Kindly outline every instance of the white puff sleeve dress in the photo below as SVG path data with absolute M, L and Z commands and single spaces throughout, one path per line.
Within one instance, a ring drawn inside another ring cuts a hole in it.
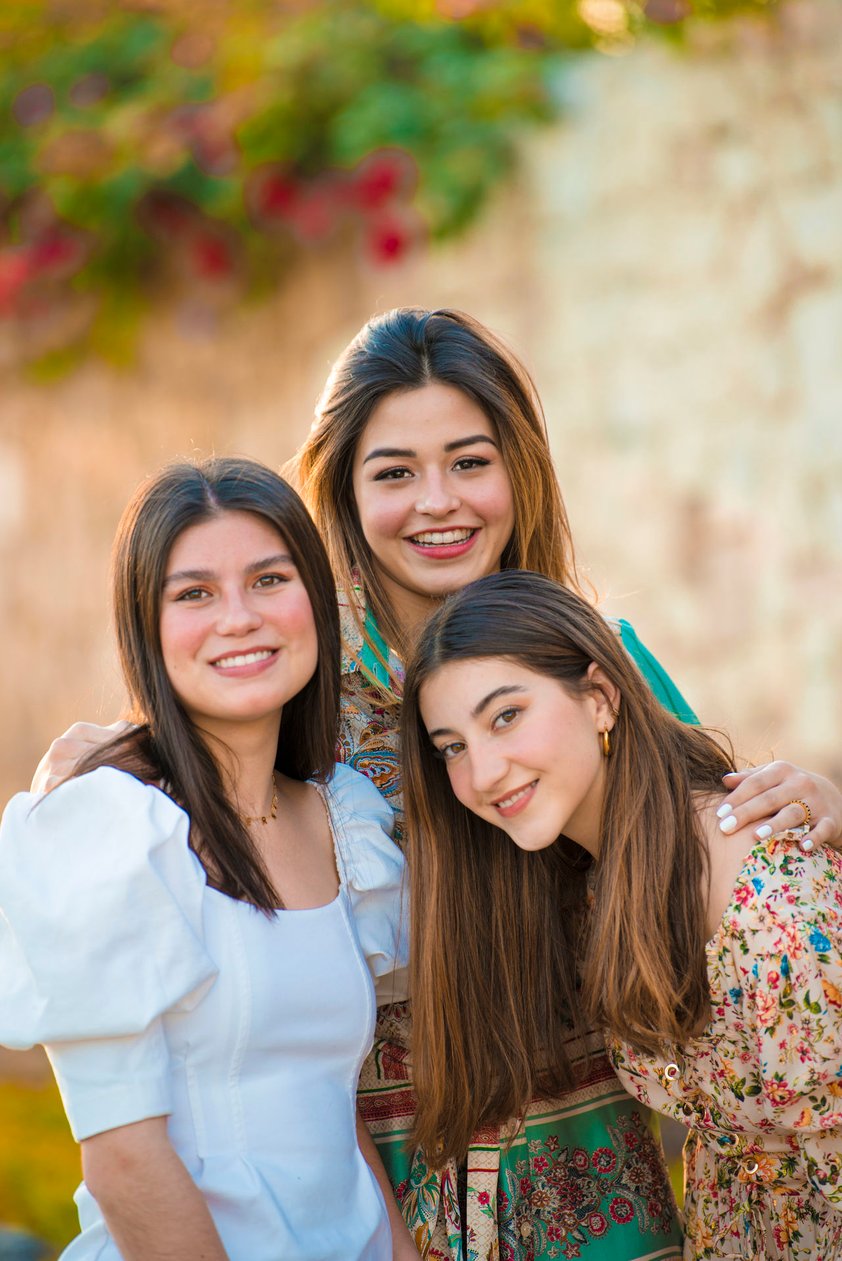
M 12 1047 L 46 1045 L 76 1140 L 150 1117 L 166 1115 L 173 1147 L 204 1194 L 230 1261 L 391 1261 L 391 1239 L 383 1198 L 355 1140 L 355 1094 L 359 1068 L 373 1041 L 376 981 L 384 999 L 405 997 L 407 934 L 402 856 L 389 837 L 391 810 L 364 776 L 340 765 L 322 791 L 332 824 L 340 882 L 339 895 L 327 906 L 265 914 L 208 886 L 202 866 L 188 845 L 189 820 L 162 791 L 108 767 L 69 781 L 42 799 L 21 793 L 8 804 L 0 833 L 0 1042 Z M 95 1201 L 82 1183 L 76 1196 L 82 1230 L 63 1255 L 66 1261 L 119 1261 L 120 1256 Z

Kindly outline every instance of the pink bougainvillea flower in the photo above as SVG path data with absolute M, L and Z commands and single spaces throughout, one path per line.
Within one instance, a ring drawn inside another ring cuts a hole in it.
M 371 220 L 367 225 L 364 236 L 365 252 L 368 260 L 380 266 L 386 266 L 396 264 L 404 260 L 410 251 L 416 247 L 424 238 L 424 226 L 419 216 L 405 208 L 399 211 L 392 210 Z
M 20 91 L 15 98 L 11 107 L 14 118 L 20 125 L 25 127 L 37 125 L 50 117 L 55 107 L 55 97 L 52 87 L 45 83 L 33 83 Z
M 0 315 L 7 315 L 13 312 L 18 296 L 32 275 L 32 262 L 29 248 L 14 247 L 0 250 Z
M 403 150 L 395 148 L 384 148 L 373 153 L 361 161 L 348 177 L 348 202 L 365 214 L 379 210 L 395 200 L 409 196 L 417 183 L 417 166 L 412 156 Z

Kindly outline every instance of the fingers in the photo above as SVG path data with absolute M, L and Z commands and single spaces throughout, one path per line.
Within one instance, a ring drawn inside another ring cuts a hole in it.
M 36 768 L 31 787 L 32 792 L 41 793 L 48 792 L 72 774 L 81 758 L 92 750 L 109 741 L 122 731 L 132 726 L 123 719 L 106 726 L 82 722 L 73 723 L 61 736 L 54 740 Z
M 825 780 L 807 773 L 787 762 L 777 761 L 766 765 L 727 775 L 722 778 L 728 794 L 718 812 L 721 830 L 727 834 L 747 826 L 755 825 L 755 835 L 762 840 L 776 833 L 797 831 L 800 846 L 805 853 L 826 843 L 834 843 L 838 830 L 837 821 L 826 812 Z M 805 811 L 804 805 L 809 809 L 810 818 Z

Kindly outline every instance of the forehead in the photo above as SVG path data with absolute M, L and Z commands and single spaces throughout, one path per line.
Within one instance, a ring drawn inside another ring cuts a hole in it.
M 189 565 L 209 567 L 224 558 L 244 558 L 267 557 L 287 550 L 283 535 L 268 521 L 256 513 L 234 510 L 225 510 L 211 517 L 188 526 L 178 535 L 171 548 L 167 562 L 167 573 Z
M 453 440 L 476 434 L 496 439 L 495 427 L 482 407 L 457 387 L 439 382 L 433 382 L 416 389 L 395 392 L 386 396 L 373 409 L 359 442 L 359 448 L 363 454 L 374 447 L 398 445 L 417 449 L 419 445 L 441 447 Z
M 526 692 L 548 687 L 554 681 L 508 658 L 500 657 L 487 657 L 448 662 L 434 671 L 422 684 L 419 693 L 420 707 L 426 722 L 430 725 L 433 714 L 467 715 L 491 692 L 503 687 L 515 687 Z

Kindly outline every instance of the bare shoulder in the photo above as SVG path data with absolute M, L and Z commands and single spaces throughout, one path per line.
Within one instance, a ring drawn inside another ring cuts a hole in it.
M 758 840 L 751 826 L 741 828 L 729 834 L 725 834 L 720 830 L 716 810 L 725 797 L 717 797 L 706 802 L 698 811 L 707 848 L 710 868 L 710 883 L 707 901 L 706 925 L 708 938 L 713 936 L 733 897 L 735 885 L 748 858 L 758 844 Z

